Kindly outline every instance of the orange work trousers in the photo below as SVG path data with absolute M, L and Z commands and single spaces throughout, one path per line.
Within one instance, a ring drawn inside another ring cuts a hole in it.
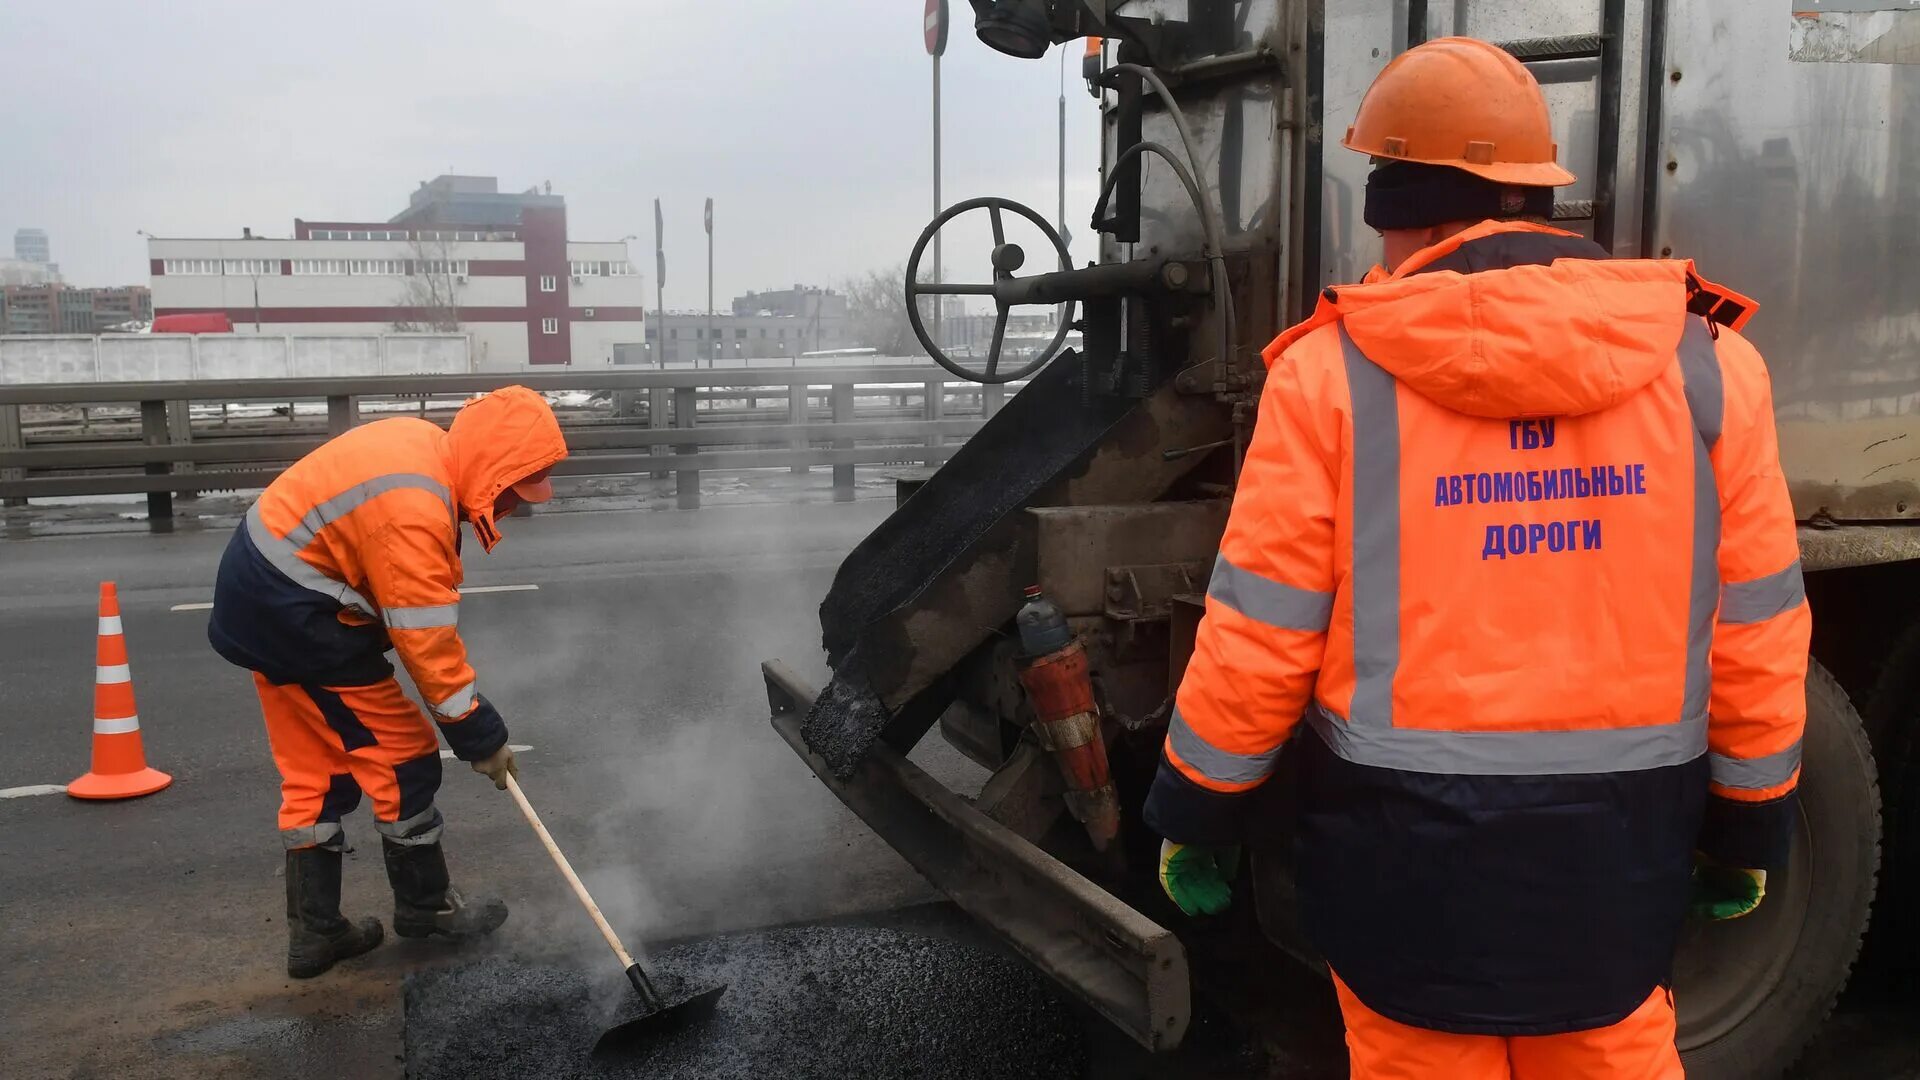
M 1384 1017 L 1365 1006 L 1337 976 L 1335 985 L 1345 1025 L 1353 1080 L 1684 1080 L 1675 1040 L 1675 1016 L 1670 990 L 1659 986 L 1638 1009 L 1621 1021 L 1605 1027 L 1553 1035 L 1511 1036 L 1454 1034 L 1415 1027 Z
M 339 820 L 358 806 L 363 793 L 372 800 L 376 828 L 382 835 L 413 844 L 433 843 L 440 836 L 441 820 L 433 801 L 441 779 L 441 762 L 435 730 L 424 712 L 407 697 L 394 677 L 368 686 L 342 687 L 274 683 L 255 672 L 254 679 L 274 760 L 282 779 L 278 823 L 286 848 L 343 848 L 344 834 Z

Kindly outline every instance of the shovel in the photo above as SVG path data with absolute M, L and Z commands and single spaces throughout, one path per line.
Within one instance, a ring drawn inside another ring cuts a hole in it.
M 521 790 L 516 778 L 510 773 L 505 776 L 507 789 L 583 906 L 618 959 L 643 1006 L 643 1012 L 604 1031 L 593 1046 L 594 1056 L 623 1050 L 656 1035 L 708 1019 L 727 986 L 723 983 L 682 996 L 669 1003 L 657 992 L 640 964 L 631 957 Z

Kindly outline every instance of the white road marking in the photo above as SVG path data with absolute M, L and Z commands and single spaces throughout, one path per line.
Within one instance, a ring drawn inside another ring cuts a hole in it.
M 66 785 L 54 784 L 40 784 L 0 789 L 0 800 L 12 799 L 66 793 Z M 516 754 L 526 753 L 535 749 L 532 745 L 510 744 L 508 748 Z M 440 758 L 447 760 L 454 760 L 455 756 L 452 751 L 444 749 L 440 751 Z
M 50 784 L 42 784 L 0 789 L 0 799 L 9 799 L 54 794 L 60 794 L 66 791 L 66 785 Z
M 508 749 L 517 754 L 525 753 L 535 749 L 529 745 L 509 744 Z M 439 756 L 444 760 L 455 760 L 455 755 L 453 751 L 449 749 L 442 749 Z
M 541 587 L 536 584 L 514 584 L 485 586 L 465 587 L 456 590 L 462 595 L 513 592 L 538 591 Z M 211 610 L 214 605 L 210 602 L 176 604 L 170 607 L 171 612 L 186 612 Z

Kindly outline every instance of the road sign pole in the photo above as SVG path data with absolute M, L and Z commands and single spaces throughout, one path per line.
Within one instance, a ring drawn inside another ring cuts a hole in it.
M 941 91 L 940 64 L 946 46 L 948 27 L 948 0 L 927 0 L 923 12 L 923 38 L 926 50 L 932 59 L 932 181 L 934 214 L 937 218 L 943 209 L 941 190 Z M 940 233 L 935 231 L 932 242 L 933 256 L 932 282 L 937 285 L 943 280 L 942 245 Z M 936 294 L 933 298 L 932 334 L 935 343 L 943 348 L 946 344 L 941 331 L 943 301 Z
M 933 206 L 935 217 L 943 210 L 941 191 L 941 98 L 940 57 L 937 53 L 932 57 L 933 159 Z M 933 240 L 933 283 L 941 284 L 943 273 L 940 232 L 936 230 Z M 936 294 L 933 299 L 933 339 L 944 348 L 945 343 L 941 336 L 942 298 Z

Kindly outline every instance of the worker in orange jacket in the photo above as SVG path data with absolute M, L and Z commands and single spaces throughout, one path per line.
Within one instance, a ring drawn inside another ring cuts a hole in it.
M 337 436 L 292 466 L 263 492 L 231 539 L 219 568 L 208 638 L 222 657 L 252 672 L 283 794 L 278 823 L 285 844 L 290 976 L 311 977 L 380 943 L 378 919 L 348 920 L 340 914 L 342 816 L 370 796 L 395 901 L 394 930 L 403 937 L 470 937 L 496 930 L 508 913 L 498 899 L 464 897 L 452 887 L 440 841 L 444 822 L 433 801 L 442 775 L 435 723 L 455 755 L 502 786 L 517 770 L 503 718 L 480 692 L 459 631 L 462 520 L 487 552 L 501 540 L 497 521 L 522 503 L 551 498 L 550 470 L 568 451 L 548 403 L 530 390 L 513 385 L 466 403 L 446 430 L 417 417 L 384 419 Z M 434 721 L 404 695 L 385 653 L 397 651 Z
M 1792 509 L 1780 467 L 1766 367 L 1738 332 L 1754 305 L 1698 277 L 1689 261 L 1618 260 L 1579 235 L 1546 226 L 1555 187 L 1574 180 L 1557 160 L 1540 88 L 1522 65 L 1489 43 L 1450 37 L 1418 46 L 1388 64 L 1363 100 L 1344 145 L 1374 156 L 1364 216 L 1385 238 L 1386 264 L 1356 286 L 1325 289 L 1312 316 L 1271 343 L 1259 412 L 1145 818 L 1163 836 L 1162 885 L 1191 914 L 1224 908 L 1240 810 L 1284 750 L 1298 761 L 1298 878 L 1307 933 L 1333 972 L 1355 1078 L 1374 1080 L 1680 1078 L 1669 972 L 1686 912 L 1724 919 L 1752 911 L 1789 845 L 1799 767 L 1809 629 Z

